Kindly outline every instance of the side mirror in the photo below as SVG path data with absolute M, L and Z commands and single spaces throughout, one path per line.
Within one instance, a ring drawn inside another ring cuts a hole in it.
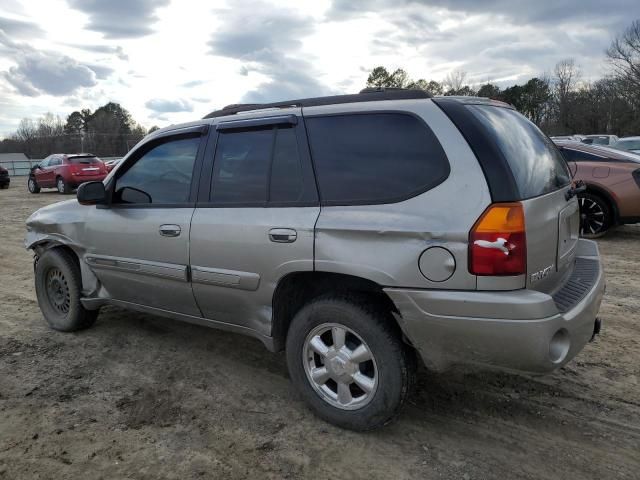
M 80 204 L 85 205 L 94 205 L 101 204 L 106 202 L 106 192 L 104 184 L 100 181 L 94 181 L 81 184 L 78 188 L 77 193 L 77 199 Z

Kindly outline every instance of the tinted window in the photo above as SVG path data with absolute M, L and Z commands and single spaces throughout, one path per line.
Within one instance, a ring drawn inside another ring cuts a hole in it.
M 271 179 L 269 200 L 272 202 L 283 202 L 296 201 L 300 200 L 303 192 L 302 169 L 295 131 L 293 128 L 284 128 L 276 130 L 276 134 L 272 167 L 271 168 Z
M 101 161 L 97 157 L 81 156 L 76 156 L 74 157 L 69 157 L 67 161 L 71 164 L 95 164 Z
M 569 172 L 565 161 L 551 140 L 546 137 L 535 125 L 520 114 L 511 109 L 484 105 L 468 105 L 467 107 L 486 128 L 487 132 L 491 135 L 509 164 L 520 193 L 522 199 L 530 198 L 550 192 L 568 184 L 570 180 Z
M 214 175 L 210 200 L 217 203 L 240 204 L 264 204 L 268 202 L 294 202 L 300 200 L 303 191 L 301 162 L 294 128 L 269 126 L 264 128 L 225 131 L 221 132 L 217 144 L 214 162 Z
M 171 140 L 156 146 L 145 153 L 117 179 L 115 189 L 115 203 L 147 203 L 176 204 L 187 203 L 189 199 L 190 188 L 194 164 L 200 142 L 200 137 L 192 138 L 184 138 Z
M 410 115 L 393 113 L 373 113 L 315 117 L 306 120 L 313 159 L 316 169 L 322 200 L 324 204 L 379 203 L 398 201 L 420 193 L 441 183 L 449 175 L 449 164 L 443 150 L 432 131 L 420 120 Z
M 566 148 L 562 148 L 562 152 L 567 161 L 574 161 L 572 162 L 581 161 L 605 161 L 609 159 L 602 157 L 575 150 Z
M 225 203 L 264 203 L 266 199 L 268 171 L 271 155 L 271 148 L 273 137 L 273 128 L 267 129 L 258 129 L 220 133 L 214 161 L 214 183 L 211 196 L 211 201 Z

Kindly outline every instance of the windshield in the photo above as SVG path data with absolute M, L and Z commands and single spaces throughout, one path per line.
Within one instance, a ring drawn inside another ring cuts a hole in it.
M 592 141 L 590 143 L 594 144 L 603 145 L 607 145 L 609 144 L 609 140 L 608 137 L 591 137 L 588 139 Z
M 510 166 L 522 199 L 530 198 L 554 191 L 568 184 L 570 180 L 570 174 L 564 158 L 553 142 L 540 131 L 537 126 L 515 111 L 507 108 L 481 105 L 469 105 L 467 106 L 486 128 L 500 149 Z

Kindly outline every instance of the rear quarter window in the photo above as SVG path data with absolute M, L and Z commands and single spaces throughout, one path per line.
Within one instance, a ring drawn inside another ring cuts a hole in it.
M 322 201 L 324 205 L 337 205 L 391 203 L 401 201 L 426 191 L 442 183 L 449 176 L 450 168 L 445 152 L 432 131 L 422 120 L 409 114 L 397 113 L 372 113 L 368 114 L 351 114 L 309 117 L 305 119 Z
M 540 131 L 536 125 L 531 122 L 522 115 L 511 109 L 502 107 L 483 105 L 467 105 L 467 107 L 483 126 L 504 156 L 511 170 L 519 191 L 520 199 L 526 199 L 542 195 L 556 190 L 567 185 L 570 180 L 570 174 L 566 163 L 562 155 L 550 139 Z

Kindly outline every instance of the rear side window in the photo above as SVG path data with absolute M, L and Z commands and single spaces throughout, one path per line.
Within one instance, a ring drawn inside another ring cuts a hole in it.
M 566 162 L 551 140 L 546 137 L 535 125 L 520 114 L 513 110 L 506 108 L 484 105 L 468 105 L 466 106 L 483 125 L 508 162 L 519 191 L 521 199 L 530 198 L 554 191 L 568 184 L 570 180 L 570 176 Z
M 390 203 L 410 198 L 442 183 L 449 175 L 450 167 L 444 151 L 434 134 L 422 121 L 411 115 L 399 113 L 373 113 L 369 114 L 352 114 L 312 117 L 305 119 L 322 202 L 327 205 Z
M 562 148 L 561 150 L 563 154 L 567 161 L 577 162 L 580 161 L 606 161 L 609 159 L 607 158 L 594 155 L 588 153 L 567 148 Z
M 217 144 L 214 161 L 214 170 L 210 201 L 219 204 L 257 205 L 274 204 L 295 204 L 302 201 L 311 194 L 303 189 L 303 175 L 300 152 L 298 146 L 295 128 L 286 126 L 270 126 L 258 128 L 231 130 L 221 132 Z

